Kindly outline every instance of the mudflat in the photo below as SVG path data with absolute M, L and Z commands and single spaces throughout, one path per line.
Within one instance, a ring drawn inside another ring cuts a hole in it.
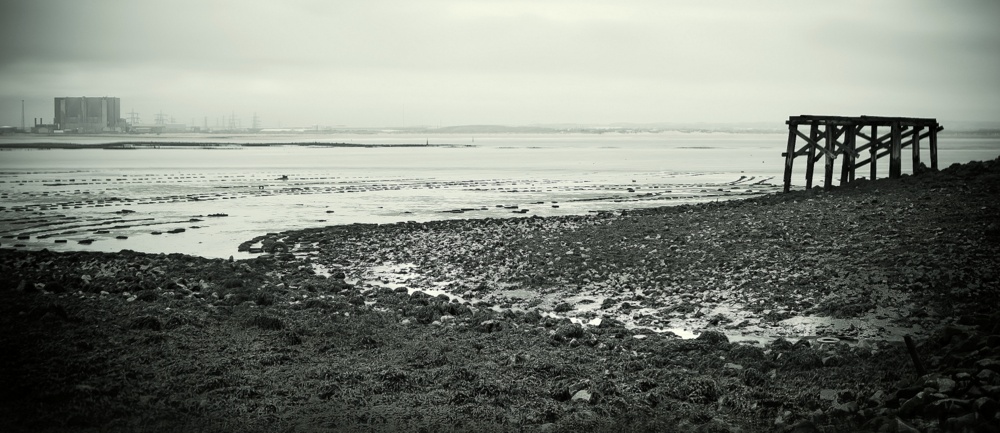
M 14 431 L 907 431 L 962 431 L 996 426 L 1000 392 L 1000 160 L 965 164 L 893 180 L 860 181 L 828 191 L 811 190 L 733 201 L 567 217 L 468 220 L 331 227 L 264 235 L 243 245 L 267 252 L 254 259 L 234 261 L 180 255 L 0 250 L 0 422 Z M 902 342 L 905 334 L 915 342 L 912 356 Z

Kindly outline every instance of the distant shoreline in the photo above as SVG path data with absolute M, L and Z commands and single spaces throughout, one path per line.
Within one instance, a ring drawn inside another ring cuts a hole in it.
M 44 142 L 38 143 L 0 143 L 0 149 L 103 149 L 126 150 L 153 149 L 166 147 L 171 148 L 223 148 L 289 146 L 322 147 L 341 147 L 364 148 L 399 147 L 474 147 L 470 145 L 442 144 L 370 144 L 348 143 L 298 142 L 250 143 L 252 142 L 236 143 L 208 142 L 170 142 L 148 141 L 141 142 L 129 141 L 122 142 L 100 143 L 85 144 L 79 143 Z

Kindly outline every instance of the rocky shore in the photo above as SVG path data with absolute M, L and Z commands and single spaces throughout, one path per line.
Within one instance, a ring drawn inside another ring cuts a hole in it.
M 462 220 L 384 225 L 352 225 L 265 235 L 244 244 L 266 252 L 250 261 L 211 260 L 175 254 L 0 251 L 0 423 L 13 431 L 792 431 L 997 431 L 1000 369 L 1000 160 L 967 164 L 894 180 L 861 181 L 827 192 L 813 190 L 725 202 L 568 217 Z M 915 342 L 912 357 L 902 339 L 906 334 Z

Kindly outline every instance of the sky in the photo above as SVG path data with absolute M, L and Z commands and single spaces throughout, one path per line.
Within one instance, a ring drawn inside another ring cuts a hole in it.
M 947 121 L 1000 121 L 1000 1 L 861 0 L 815 1 L 511 0 L 318 0 L 158 1 L 135 0 L 11 0 L 0 2 L 0 124 L 20 126 L 22 99 L 27 127 L 37 118 L 52 122 L 54 96 L 119 96 L 124 117 L 133 110 L 144 123 L 152 123 L 158 112 L 180 123 L 214 126 L 233 114 L 246 127 L 256 112 L 261 126 L 413 127 L 417 126 L 654 123 L 726 123 L 763 122 L 781 126 L 790 115 L 806 114 L 935 117 L 947 127 Z

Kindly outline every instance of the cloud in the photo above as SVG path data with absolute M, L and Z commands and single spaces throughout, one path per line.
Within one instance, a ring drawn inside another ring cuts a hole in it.
M 1000 13 L 998 2 L 860 1 L 803 4 L 791 1 L 748 2 L 725 0 L 699 2 L 623 1 L 303 1 L 281 2 L 250 0 L 236 2 L 41 0 L 14 3 L 0 25 L 0 124 L 19 117 L 19 99 L 28 99 L 40 114 L 51 112 L 51 97 L 67 95 L 107 95 L 123 97 L 123 105 L 145 112 L 169 111 L 182 120 L 239 112 L 247 118 L 256 110 L 265 119 L 292 119 L 310 124 L 360 124 L 395 121 L 432 124 L 651 121 L 780 121 L 787 115 L 815 111 L 836 114 L 963 116 L 988 120 L 1000 116 L 1000 31 L 993 22 Z

